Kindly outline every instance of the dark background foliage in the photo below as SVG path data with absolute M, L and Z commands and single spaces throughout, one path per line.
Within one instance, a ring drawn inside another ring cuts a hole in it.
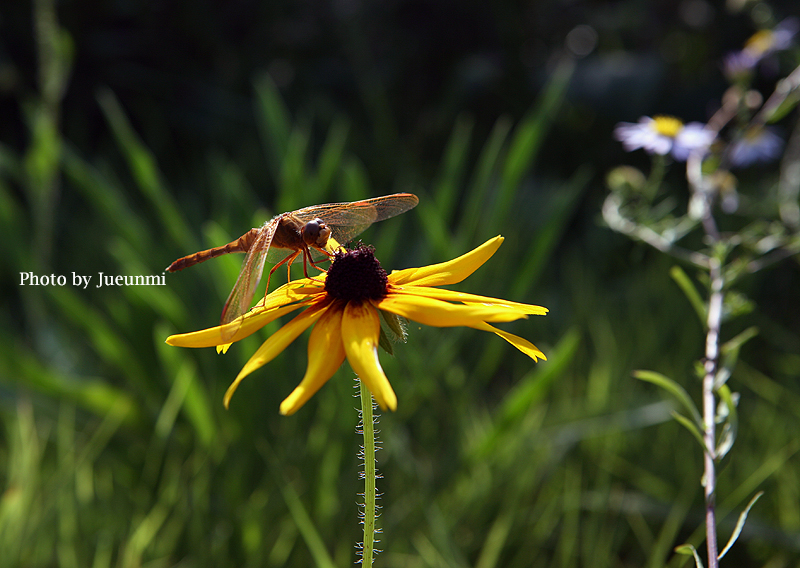
M 310 204 L 409 191 L 420 195 L 420 208 L 367 232 L 387 269 L 442 261 L 501 233 L 508 239 L 497 256 L 461 289 L 548 306 L 550 315 L 506 327 L 543 348 L 550 361 L 535 365 L 497 338 L 472 330 L 411 328 L 409 341 L 383 362 L 400 400 L 399 411 L 383 418 L 383 564 L 392 566 L 618 566 L 679 564 L 670 549 L 688 539 L 699 545 L 701 452 L 668 414 L 669 402 L 655 389 L 631 379 L 631 369 L 648 368 L 670 375 L 696 395 L 693 364 L 702 354 L 703 330 L 668 271 L 674 262 L 603 227 L 599 217 L 606 171 L 622 162 L 648 169 L 646 154 L 626 154 L 610 135 L 615 123 L 663 112 L 702 122 L 714 112 L 726 87 L 720 61 L 758 28 L 798 12 L 794 2 L 614 1 L 479 2 L 475 1 L 136 2 L 62 1 L 54 6 L 71 65 L 62 96 L 43 96 L 48 76 L 35 23 L 48 2 L 6 2 L 0 9 L 0 123 L 3 231 L 2 410 L 0 531 L 7 565 L 240 566 L 349 564 L 358 531 L 354 502 L 358 487 L 351 376 L 346 367 L 294 418 L 277 417 L 277 407 L 303 374 L 306 346 L 302 340 L 242 386 L 228 412 L 219 403 L 226 386 L 259 343 L 253 338 L 224 356 L 163 347 L 165 335 L 215 324 L 241 259 L 221 259 L 168 278 L 166 289 L 86 289 L 19 286 L 19 274 L 157 274 L 176 257 L 232 239 L 276 213 Z M 753 512 L 731 563 L 742 566 L 795 565 L 800 547 L 800 490 L 796 435 L 800 394 L 800 272 L 795 258 L 743 284 L 756 309 L 724 330 L 727 337 L 755 323 L 762 334 L 747 346 L 732 387 L 742 393 L 740 438 L 719 474 L 724 543 L 737 513 L 757 489 L 768 491 Z M 742 192 L 775 184 L 776 164 L 741 173 Z M 36 121 L 41 112 L 57 127 L 57 142 L 38 143 Z M 786 60 L 762 74 L 757 85 L 769 94 Z M 679 163 L 667 174 L 669 189 L 683 195 Z

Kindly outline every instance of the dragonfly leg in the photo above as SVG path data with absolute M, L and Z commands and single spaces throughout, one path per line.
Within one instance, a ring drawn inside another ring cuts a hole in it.
M 311 256 L 309 250 L 309 253 L 304 255 L 304 272 L 306 272 L 306 277 L 308 277 L 305 263 L 307 258 L 308 261 L 313 267 L 322 272 L 327 272 L 327 270 L 317 265 L 313 260 Z M 317 247 L 313 247 L 317 250 L 326 255 L 326 258 L 320 260 L 320 262 L 330 261 L 332 259 L 333 255 L 324 249 Z
M 299 250 L 288 256 L 278 263 L 273 266 L 269 272 L 268 277 L 265 293 L 265 298 L 269 291 L 269 283 L 272 275 L 282 264 L 287 264 L 289 272 L 289 277 L 287 281 L 291 281 L 290 274 L 290 268 L 292 263 L 301 252 Z
M 315 281 L 316 279 L 308 275 L 307 263 L 311 264 L 315 268 L 321 272 L 327 272 L 327 270 L 317 265 L 313 260 L 310 253 L 310 251 L 307 247 L 303 252 L 303 265 L 304 273 L 305 277 Z M 321 260 L 323 261 L 330 260 L 331 254 L 321 248 L 315 247 L 314 248 L 325 254 L 328 258 Z

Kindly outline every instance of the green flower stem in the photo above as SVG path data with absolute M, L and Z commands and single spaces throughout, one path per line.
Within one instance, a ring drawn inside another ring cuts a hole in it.
M 654 154 L 652 158 L 652 165 L 650 174 L 642 190 L 643 195 L 651 202 L 655 199 L 657 193 L 663 181 L 666 171 L 667 157 L 663 155 Z
M 363 531 L 362 566 L 372 566 L 373 562 L 376 509 L 375 431 L 374 427 L 373 402 L 371 394 L 364 382 L 359 379 L 360 390 L 362 431 L 364 440 L 363 446 L 364 476 L 365 485 L 364 492 Z

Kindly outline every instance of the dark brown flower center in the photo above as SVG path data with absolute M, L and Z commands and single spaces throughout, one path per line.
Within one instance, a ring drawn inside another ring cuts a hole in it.
M 335 254 L 333 262 L 328 270 L 325 285 L 326 292 L 334 298 L 346 301 L 361 301 L 369 299 L 380 299 L 386 295 L 388 282 L 387 274 L 374 255 L 374 251 L 372 247 L 361 245 L 353 250 L 343 253 L 339 252 Z

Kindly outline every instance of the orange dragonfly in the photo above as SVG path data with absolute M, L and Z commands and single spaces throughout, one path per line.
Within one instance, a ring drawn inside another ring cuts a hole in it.
M 287 264 L 288 272 L 294 260 L 302 253 L 304 274 L 308 278 L 307 263 L 321 271 L 312 258 L 312 250 L 320 251 L 323 259 L 330 258 L 332 250 L 354 238 L 375 222 L 387 219 L 410 210 L 418 204 L 418 197 L 408 193 L 399 193 L 390 195 L 353 202 L 317 205 L 278 215 L 259 227 L 251 229 L 240 238 L 222 246 L 198 252 L 181 258 L 173 262 L 166 270 L 170 272 L 176 272 L 212 258 L 230 253 L 241 252 L 247 253 L 239 276 L 226 302 L 221 319 L 223 325 L 232 322 L 249 310 L 266 262 L 275 263 L 268 275 L 267 293 L 271 276 L 280 265 Z

